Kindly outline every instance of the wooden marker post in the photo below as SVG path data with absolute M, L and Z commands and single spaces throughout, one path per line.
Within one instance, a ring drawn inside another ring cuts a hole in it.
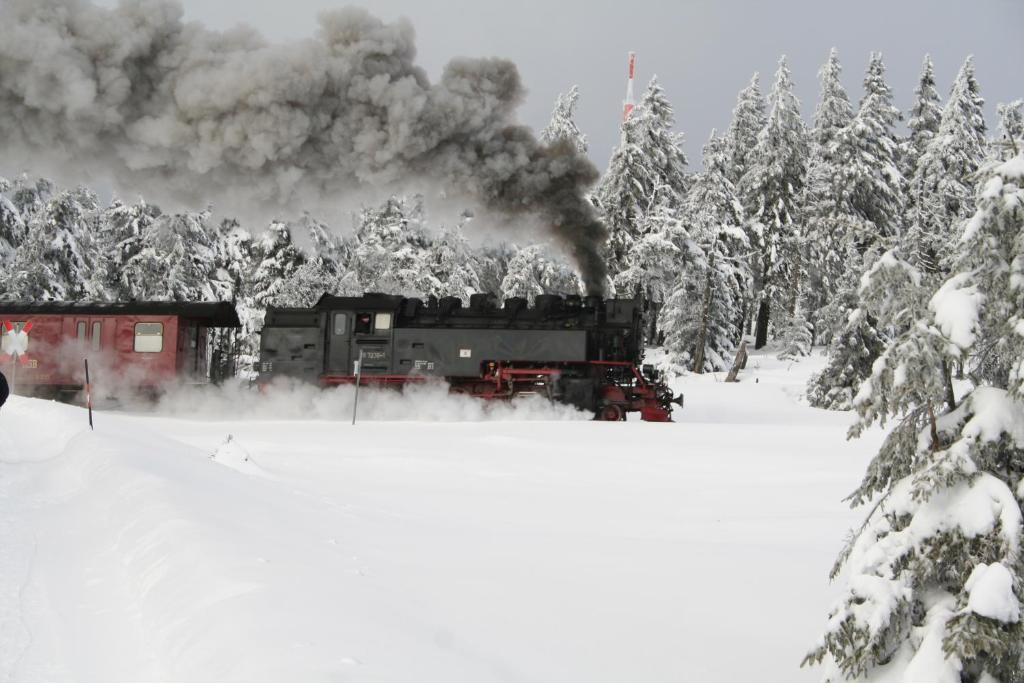
M 85 370 L 85 388 L 88 413 L 88 418 L 90 430 L 94 430 L 93 419 L 93 415 L 91 393 L 91 387 L 88 359 L 84 360 Z
M 356 378 L 352 420 L 352 425 L 356 425 L 356 418 L 358 402 L 358 397 L 361 380 L 361 373 L 363 362 L 363 350 L 360 348 L 359 359 L 355 363 L 355 374 Z

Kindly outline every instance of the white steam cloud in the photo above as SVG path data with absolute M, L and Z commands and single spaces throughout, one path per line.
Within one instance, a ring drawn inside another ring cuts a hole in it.
M 606 268 L 599 252 L 607 234 L 584 195 L 598 174 L 592 163 L 568 144 L 541 145 L 530 130 L 515 123 L 514 112 L 524 93 L 516 66 L 500 59 L 454 59 L 436 84 L 415 63 L 414 31 L 406 20 L 388 24 L 355 7 L 322 13 L 316 38 L 275 46 L 247 28 L 218 33 L 182 19 L 182 7 L 170 0 L 125 0 L 113 11 L 78 0 L 1 0 L 0 15 L 0 148 L 9 159 L 40 158 L 74 171 L 101 170 L 112 175 L 123 188 L 192 203 L 212 202 L 223 210 L 280 212 L 316 208 L 371 188 L 409 189 L 409 185 L 427 177 L 451 197 L 464 195 L 479 208 L 507 218 L 539 219 L 574 257 L 591 292 L 602 293 Z

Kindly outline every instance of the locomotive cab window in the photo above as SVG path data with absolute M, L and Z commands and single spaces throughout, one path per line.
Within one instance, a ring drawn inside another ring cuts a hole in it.
M 163 349 L 163 323 L 135 323 L 134 352 L 145 353 L 160 353 Z
M 376 332 L 385 332 L 391 329 L 392 313 L 376 313 L 374 326 Z
M 354 331 L 357 334 L 368 334 L 372 332 L 372 315 L 369 313 L 358 313 L 355 318 Z
M 84 341 L 86 338 L 86 332 L 87 326 L 85 321 L 78 321 L 76 327 L 76 339 L 79 341 Z
M 333 334 L 336 336 L 341 336 L 345 334 L 347 330 L 347 315 L 343 313 L 335 313 L 333 321 Z
M 91 346 L 92 350 L 97 351 L 101 349 L 102 329 L 102 324 L 99 320 L 92 323 L 91 340 Z

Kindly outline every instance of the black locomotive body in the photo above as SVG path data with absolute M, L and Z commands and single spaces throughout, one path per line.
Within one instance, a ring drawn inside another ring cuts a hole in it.
M 268 308 L 261 337 L 260 382 L 284 375 L 328 386 L 358 382 L 365 384 L 403 384 L 433 377 L 443 378 L 454 390 L 486 398 L 509 398 L 520 394 L 537 393 L 587 409 L 606 421 L 624 419 L 626 412 L 640 411 L 644 420 L 669 421 L 674 398 L 649 368 L 644 373 L 638 368 L 643 352 L 643 301 L 635 299 L 542 295 L 531 308 L 525 299 L 511 297 L 500 307 L 491 295 L 473 294 L 467 307 L 456 297 L 427 300 L 369 293 L 361 297 L 324 296 L 311 309 Z

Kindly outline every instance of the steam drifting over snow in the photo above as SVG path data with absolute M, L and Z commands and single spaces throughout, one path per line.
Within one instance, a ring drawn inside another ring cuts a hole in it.
M 602 292 L 606 271 L 599 249 L 607 234 L 584 195 L 598 173 L 584 155 L 569 144 L 541 145 L 529 129 L 516 124 L 514 112 L 524 95 L 516 65 L 500 59 L 454 59 L 434 85 L 415 63 L 414 31 L 406 20 L 387 24 L 358 8 L 323 12 L 317 37 L 291 44 L 273 45 L 246 28 L 219 33 L 182 20 L 182 7 L 172 0 L 132 0 L 110 11 L 79 0 L 5 0 L 0 10 L 0 139 L 9 157 L 37 160 L 43 154 L 54 167 L 111 172 L 125 188 L 193 203 L 214 202 L 220 210 L 279 212 L 336 205 L 341 197 L 366 191 L 424 190 L 427 181 L 448 198 L 469 201 L 498 218 L 541 221 L 575 259 L 591 292 Z

